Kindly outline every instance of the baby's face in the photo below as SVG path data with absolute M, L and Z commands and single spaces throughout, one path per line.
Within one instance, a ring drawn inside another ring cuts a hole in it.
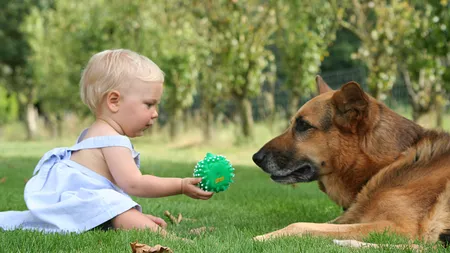
M 133 137 L 142 136 L 145 130 L 152 126 L 158 117 L 157 106 L 160 102 L 163 90 L 163 82 L 145 82 L 138 80 L 134 80 L 129 86 L 121 91 L 122 96 L 121 97 L 119 110 L 116 118 L 125 135 L 129 137 Z

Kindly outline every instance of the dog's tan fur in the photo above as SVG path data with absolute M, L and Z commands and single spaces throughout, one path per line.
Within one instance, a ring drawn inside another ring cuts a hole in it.
M 280 236 L 309 234 L 344 239 L 355 239 L 360 240 L 372 232 L 382 232 L 387 229 L 411 238 L 434 242 L 439 239 L 440 234 L 449 234 L 450 220 L 450 137 L 447 133 L 424 129 L 418 125 L 399 115 L 364 92 L 356 82 L 346 83 L 340 90 L 332 91 L 321 78 L 317 76 L 316 80 L 320 94 L 303 105 L 293 118 L 290 126 L 284 133 L 268 142 L 253 157 L 256 164 L 271 175 L 274 180 L 283 183 L 292 183 L 318 180 L 319 188 L 335 202 L 346 210 L 342 215 L 334 220 L 335 224 L 295 223 L 271 233 L 255 237 L 258 241 Z

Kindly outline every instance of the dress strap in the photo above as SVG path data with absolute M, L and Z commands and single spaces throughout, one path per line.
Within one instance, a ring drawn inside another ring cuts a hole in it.
M 137 166 L 140 167 L 140 153 L 134 150 L 134 148 L 129 138 L 125 136 L 121 135 L 103 136 L 97 136 L 88 138 L 80 141 L 85 135 L 88 129 L 85 129 L 81 134 L 78 139 L 76 144 L 68 149 L 70 151 L 76 151 L 84 149 L 90 149 L 110 147 L 123 147 L 127 148 L 132 152 L 132 156 Z
M 85 139 L 82 141 L 77 143 L 69 149 L 72 151 L 77 151 L 83 149 L 91 149 L 109 147 L 119 146 L 128 148 L 132 151 L 134 150 L 132 145 L 131 142 L 128 137 L 119 135 L 115 135 L 111 136 L 98 136 L 92 137 Z
M 134 148 L 129 138 L 125 136 L 120 135 L 108 136 L 101 136 L 91 137 L 80 141 L 85 135 L 88 129 L 85 129 L 81 134 L 78 139 L 76 144 L 69 148 L 56 148 L 51 150 L 44 154 L 44 155 L 38 163 L 34 170 L 33 175 L 34 175 L 43 168 L 47 171 L 56 163 L 62 160 L 69 159 L 72 152 L 84 149 L 90 149 L 110 147 L 123 147 L 128 148 L 131 152 L 134 160 L 138 168 L 140 167 L 140 153 L 134 150 Z
M 132 151 L 134 150 L 133 146 L 131 142 L 128 137 L 120 135 L 102 136 L 98 136 L 92 137 L 85 139 L 84 138 L 89 128 L 85 128 L 82 132 L 78 138 L 76 144 L 69 149 L 72 151 L 77 151 L 83 149 L 90 149 L 107 147 L 120 146 L 128 148 Z

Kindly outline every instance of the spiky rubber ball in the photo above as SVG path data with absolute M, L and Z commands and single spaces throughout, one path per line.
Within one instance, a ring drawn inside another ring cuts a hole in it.
M 227 190 L 231 183 L 233 183 L 234 173 L 234 169 L 229 161 L 224 156 L 220 155 L 215 155 L 211 153 L 207 153 L 204 159 L 198 162 L 194 170 L 193 177 L 201 177 L 202 179 L 198 186 L 205 191 L 214 192 L 218 193 Z

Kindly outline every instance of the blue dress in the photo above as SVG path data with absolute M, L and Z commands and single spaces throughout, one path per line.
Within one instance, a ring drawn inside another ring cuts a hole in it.
M 24 197 L 28 211 L 12 211 L 0 212 L 0 228 L 5 230 L 24 229 L 38 230 L 46 232 L 74 232 L 79 233 L 89 230 L 109 221 L 116 216 L 132 208 L 142 211 L 141 206 L 134 201 L 122 190 L 106 178 L 87 168 L 75 162 L 70 160 L 72 152 L 84 149 L 90 149 L 117 146 L 125 147 L 130 149 L 137 166 L 139 167 L 139 153 L 135 151 L 129 139 L 124 136 L 101 136 L 88 138 L 80 142 L 86 133 L 87 129 L 82 132 L 75 145 L 69 148 L 56 148 L 46 153 L 37 164 L 32 177 L 25 186 Z

